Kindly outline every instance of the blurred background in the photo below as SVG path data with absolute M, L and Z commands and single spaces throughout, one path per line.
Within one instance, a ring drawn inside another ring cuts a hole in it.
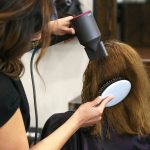
M 74 37 L 70 40 L 64 41 L 64 39 L 68 39 L 68 36 L 62 37 L 57 37 L 53 35 L 52 38 L 52 44 L 49 48 L 39 65 L 39 70 L 44 82 L 43 82 L 34 69 L 36 91 L 37 95 L 37 103 L 39 118 L 39 127 L 42 128 L 45 122 L 52 114 L 62 112 L 69 110 L 76 109 L 80 102 L 80 95 L 82 88 L 82 76 L 86 67 L 88 62 L 88 58 L 83 47 L 79 43 L 76 37 Z M 147 70 L 150 75 L 150 7 L 150 0 L 80 0 L 56 0 L 52 2 L 56 5 L 55 6 L 53 16 L 50 18 L 54 19 L 63 17 L 68 15 L 72 15 L 74 16 L 86 11 L 92 10 L 95 18 L 102 34 L 103 41 L 111 39 L 117 39 L 125 42 L 137 49 L 141 56 Z M 21 79 L 25 88 L 30 105 L 31 121 L 31 127 L 35 127 L 35 121 L 32 88 L 30 74 L 30 68 L 29 68 L 31 56 L 32 52 L 29 52 L 24 55 L 22 59 L 26 67 L 26 71 L 24 75 Z

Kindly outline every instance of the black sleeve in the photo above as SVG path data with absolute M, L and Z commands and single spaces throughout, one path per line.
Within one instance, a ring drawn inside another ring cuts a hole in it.
M 15 112 L 19 106 L 19 96 L 15 89 L 15 88 L 12 82 L 11 83 L 11 79 L 4 75 L 0 74 L 0 127 L 2 127 L 12 116 Z

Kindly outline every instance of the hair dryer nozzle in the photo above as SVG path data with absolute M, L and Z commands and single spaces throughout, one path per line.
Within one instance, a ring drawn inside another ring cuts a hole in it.
M 87 54 L 90 60 L 91 60 L 95 59 L 100 58 L 100 59 L 106 57 L 108 55 L 103 43 L 100 38 L 101 38 L 101 34 L 99 29 L 93 16 L 91 11 L 89 11 L 75 17 L 74 18 L 72 21 L 73 26 L 76 32 L 76 34 L 79 40 L 80 44 L 84 46 Z
M 98 42 L 96 46 L 97 48 L 94 50 L 90 48 L 86 47 L 85 46 L 85 50 L 90 60 L 100 59 L 98 58 L 102 59 L 106 57 L 107 55 L 108 57 L 108 54 L 106 50 L 102 41 L 100 42 Z

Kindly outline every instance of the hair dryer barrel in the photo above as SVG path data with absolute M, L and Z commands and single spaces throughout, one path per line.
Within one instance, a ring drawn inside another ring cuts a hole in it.
M 76 32 L 76 34 L 80 43 L 80 44 L 84 46 L 88 56 L 90 60 L 94 59 L 107 57 L 106 56 L 108 55 L 106 50 L 103 44 L 103 43 L 100 38 L 101 38 L 101 34 L 99 29 L 93 16 L 91 11 L 89 11 L 75 17 L 74 18 L 72 21 L 73 26 Z
M 79 41 L 82 45 L 84 45 L 88 42 L 94 39 L 99 38 L 100 38 L 101 34 L 94 18 L 91 12 L 92 11 L 88 11 L 88 12 L 82 14 L 78 16 L 73 19 L 73 25 L 75 29 L 77 37 L 78 37 Z

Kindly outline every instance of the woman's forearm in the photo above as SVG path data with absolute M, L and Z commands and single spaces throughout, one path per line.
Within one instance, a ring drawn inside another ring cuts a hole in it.
M 67 121 L 60 127 L 51 134 L 46 138 L 41 141 L 34 146 L 29 149 L 32 150 L 60 150 L 63 146 L 69 139 L 72 135 L 73 134 L 79 129 L 81 124 L 80 123 L 78 119 L 78 117 L 75 113 L 74 115 L 71 116 L 73 117 L 69 117 L 71 118 L 67 120 L 69 121 Z
M 106 105 L 113 97 L 109 97 L 103 98 L 97 97 L 94 101 L 88 102 L 84 104 L 82 104 L 70 118 L 61 126 L 46 138 L 41 141 L 31 148 L 30 150 L 60 150 L 63 146 L 76 131 L 82 126 L 90 125 L 100 120 L 101 120 L 101 116 Z

